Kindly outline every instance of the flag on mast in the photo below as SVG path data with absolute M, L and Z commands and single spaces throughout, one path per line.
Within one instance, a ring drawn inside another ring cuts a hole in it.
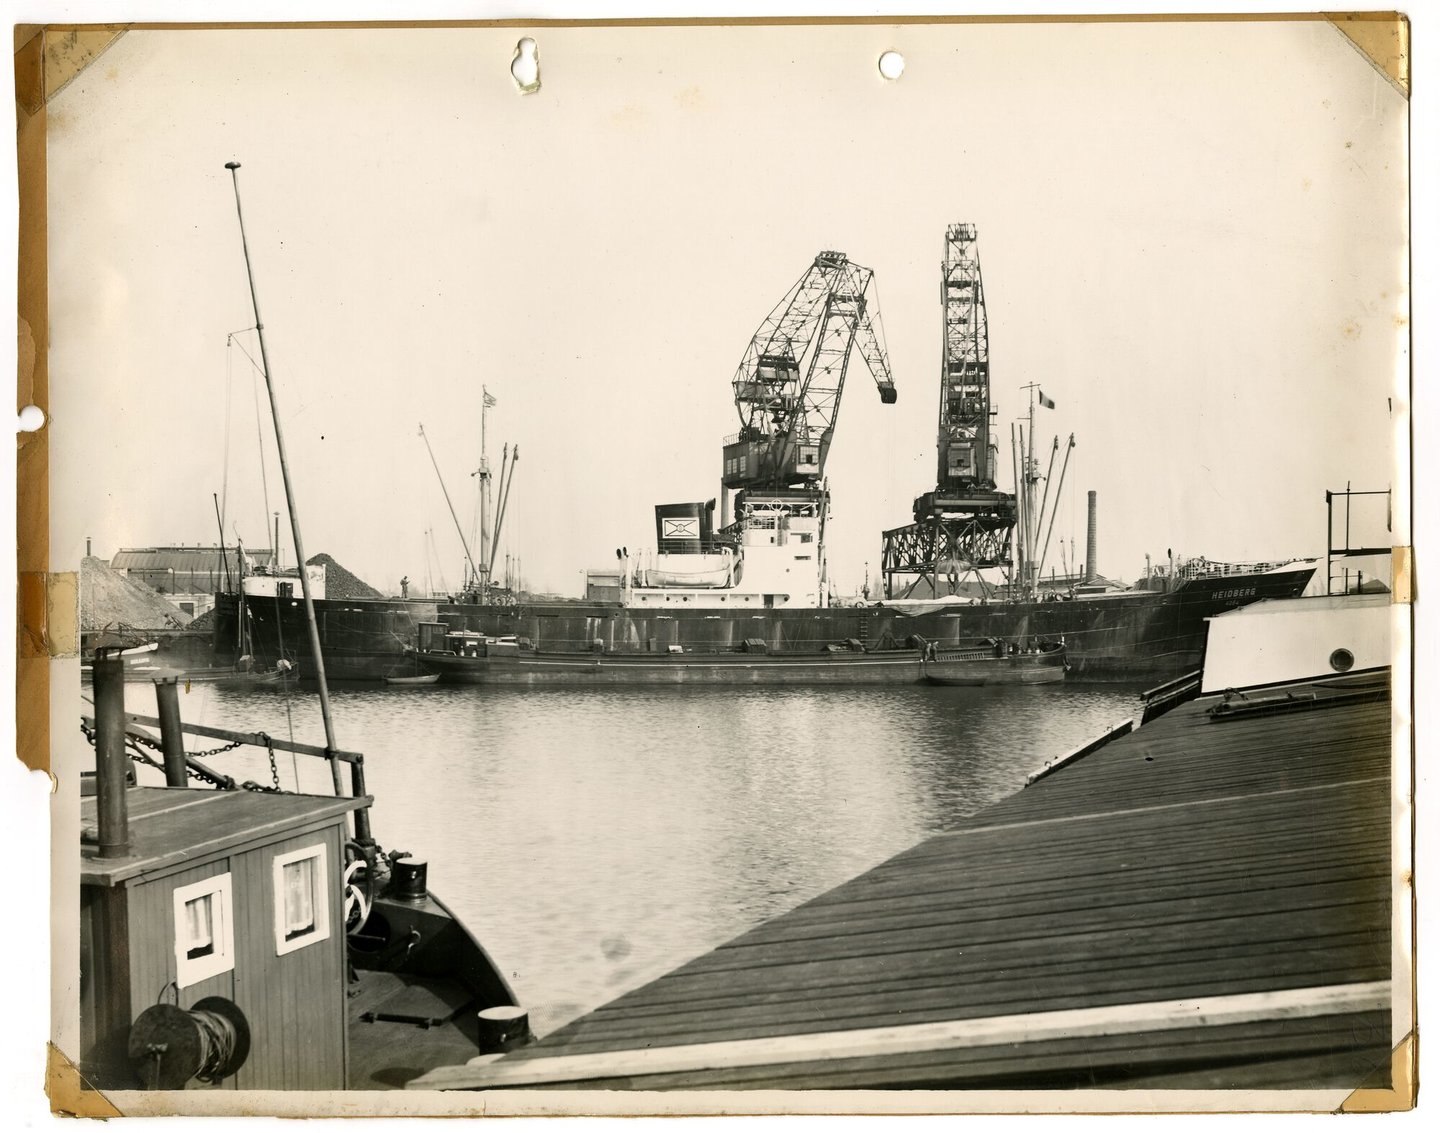
M 495 407 L 497 403 L 497 399 L 492 395 L 482 386 L 483 402 L 485 407 Z
M 1043 407 L 1051 409 L 1055 409 L 1055 402 L 1047 397 L 1042 390 L 1037 390 L 1039 397 L 1039 404 Z

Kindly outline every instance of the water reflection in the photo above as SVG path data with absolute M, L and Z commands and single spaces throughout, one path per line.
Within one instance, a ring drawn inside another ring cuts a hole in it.
M 793 907 L 1019 788 L 1027 773 L 1136 711 L 1138 686 L 1068 685 L 1028 688 L 506 690 L 475 688 L 339 688 L 332 693 L 339 745 L 364 752 L 377 836 L 388 849 L 403 848 L 429 860 L 432 886 L 473 929 L 508 974 L 542 1034 L 771 916 Z M 323 742 L 313 692 L 234 691 L 196 684 L 181 699 L 185 720 Z M 275 770 L 285 788 L 330 793 L 329 771 L 323 761 L 280 754 Z M 239 779 L 272 780 L 265 754 L 216 755 L 213 765 Z M 153 688 L 127 685 L 130 710 L 153 713 Z M 220 744 L 192 738 L 196 750 Z

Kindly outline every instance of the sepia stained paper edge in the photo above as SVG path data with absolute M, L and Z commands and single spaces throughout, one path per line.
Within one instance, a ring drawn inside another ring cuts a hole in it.
M 129 30 L 459 27 L 833 26 L 879 24 L 1307 21 L 1325 19 L 1408 101 L 1410 80 L 1410 21 L 1400 12 L 1346 13 L 1124 14 L 1019 16 L 690 17 L 662 18 L 172 24 L 16 25 L 14 29 L 19 206 L 18 237 L 17 409 L 34 404 L 47 415 L 40 430 L 17 434 L 17 605 L 16 726 L 18 758 L 33 770 L 50 770 L 51 660 L 79 655 L 78 574 L 49 572 L 49 429 L 46 105 Z M 511 1106 L 485 1094 L 467 1096 L 465 1104 L 423 1103 L 415 1094 L 394 1096 L 373 1093 L 299 1094 L 208 1092 L 201 1094 L 122 1094 L 131 1114 L 233 1114 L 265 1112 L 295 1116 L 425 1113 L 440 1115 L 612 1113 L 616 1115 L 679 1114 L 931 1113 L 1038 1112 L 1011 1095 L 929 1092 L 879 1106 L 870 1091 L 732 1093 L 720 1092 L 626 1095 L 642 1105 L 596 1103 L 582 1110 L 550 1095 L 518 1091 Z M 1045 1106 L 1044 1112 L 1104 1113 L 1233 1112 L 1249 1104 L 1254 1112 L 1321 1112 L 1326 1091 L 1300 1091 L 1306 1101 L 1288 1106 L 1285 1091 L 1222 1091 L 1142 1091 L 1150 1101 L 1168 1094 L 1172 1104 L 1141 1110 L 1116 1102 L 1122 1095 L 1100 1090 L 1079 1105 Z M 1417 1034 L 1412 1029 L 1391 1052 L 1389 1086 L 1359 1086 L 1335 1109 L 1339 1112 L 1384 1112 L 1414 1108 L 1417 1092 Z M 107 1096 L 89 1086 L 69 1057 L 47 1041 L 46 1091 L 55 1114 L 96 1117 L 126 1116 Z M 1395 547 L 1393 602 L 1413 602 L 1413 548 Z M 274 1100 L 275 1109 L 256 1110 L 256 1098 Z M 1414 1005 L 1412 961 L 1410 995 Z
M 18 758 L 30 769 L 49 771 L 49 655 L 45 645 L 46 576 L 48 569 L 48 415 L 47 326 L 46 189 L 43 30 L 16 26 L 14 59 L 16 91 L 18 199 L 17 254 L 17 410 L 34 404 L 47 414 L 46 422 L 36 431 L 17 433 L 16 535 L 17 539 L 16 740 Z
M 1410 86 L 1410 22 L 1408 16 L 1398 12 L 1377 12 L 1327 13 L 1325 17 L 1372 65 L 1408 101 Z
M 1392 1050 L 1389 1067 L 1382 1067 L 1376 1076 L 1382 1076 L 1388 1068 L 1390 1085 L 1362 1086 L 1353 1091 L 1339 1108 L 1340 1113 L 1378 1113 L 1411 1110 L 1416 1104 L 1418 1077 L 1417 1033 L 1413 1031 Z
M 1392 549 L 1392 577 L 1391 581 L 1392 601 L 1397 604 L 1413 605 L 1415 592 L 1414 579 L 1414 563 L 1413 548 L 1409 546 L 1397 546 Z
M 126 1116 L 104 1094 L 90 1086 L 84 1079 L 76 1065 L 52 1043 L 47 1043 L 46 1078 L 45 1086 L 52 1113 L 58 1116 L 104 1118 Z

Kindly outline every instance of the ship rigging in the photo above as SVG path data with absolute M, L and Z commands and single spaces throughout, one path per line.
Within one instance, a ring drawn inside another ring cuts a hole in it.
M 433 466 L 465 556 L 464 587 L 465 600 L 485 604 L 504 604 L 513 601 L 508 575 L 504 587 L 496 587 L 493 576 L 494 552 L 499 545 L 519 454 L 517 444 L 503 446 L 497 493 L 499 506 L 492 529 L 489 523 L 489 509 L 491 501 L 491 472 L 485 448 L 485 418 L 487 410 L 497 404 L 496 399 L 482 387 L 481 464 L 470 476 L 479 478 L 479 565 L 470 552 L 473 538 L 468 539 L 456 513 L 443 477 L 423 425 L 419 425 L 419 432 Z

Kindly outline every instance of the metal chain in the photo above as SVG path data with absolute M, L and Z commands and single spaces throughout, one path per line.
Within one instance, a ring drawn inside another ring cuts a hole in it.
M 280 792 L 280 787 L 274 746 L 268 734 L 262 732 L 258 734 L 265 742 L 267 748 L 270 768 L 272 776 L 273 787 L 273 791 Z
M 236 741 L 216 748 L 197 752 L 186 752 L 187 757 L 201 759 L 211 758 L 245 746 L 245 741 Z M 150 748 L 155 751 L 164 752 L 161 744 L 147 737 L 127 733 L 127 739 Z M 82 722 L 81 727 L 93 747 L 95 741 L 93 731 Z
M 219 789 L 242 789 L 254 792 L 273 793 L 286 793 L 280 788 L 273 746 L 269 745 L 269 737 L 262 733 L 267 742 L 273 786 L 264 786 L 253 781 L 238 783 L 230 776 L 220 776 L 201 769 L 186 762 L 186 775 L 195 781 L 207 783 Z M 163 765 L 145 755 L 140 749 L 140 745 L 163 752 L 161 745 L 146 737 L 126 733 L 126 743 L 131 746 L 130 758 L 159 770 L 164 770 Z M 239 741 L 211 751 L 200 753 L 186 753 L 187 759 L 205 757 L 223 753 L 244 746 L 244 741 Z M 96 742 L 96 732 L 81 721 L 80 728 L 92 747 Z

